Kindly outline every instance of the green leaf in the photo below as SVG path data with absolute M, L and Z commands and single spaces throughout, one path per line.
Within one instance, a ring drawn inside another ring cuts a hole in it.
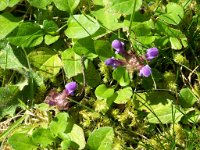
M 20 19 L 15 17 L 11 14 L 7 12 L 3 13 L 0 15 L 0 23 L 1 21 L 0 26 L 0 30 L 1 28 L 0 33 L 0 39 L 3 39 L 4 38 L 10 33 L 19 25 Z M 1 8 L 1 3 L 2 3 L 4 2 L 0 2 L 0 6 Z
M 27 135 L 23 133 L 16 133 L 18 134 L 14 134 L 8 139 L 8 143 L 12 146 L 13 149 L 18 150 L 23 150 L 21 149 L 28 150 L 36 150 L 37 148 L 36 144 L 35 146 L 34 143 L 33 144 L 32 139 Z
M 89 60 L 88 61 L 88 66 L 86 66 L 85 74 L 86 76 L 86 80 L 87 84 L 93 88 L 94 88 L 100 84 L 101 82 L 101 78 L 100 74 L 95 67 L 93 63 Z
M 117 80 L 117 81 L 120 85 L 121 86 L 126 86 L 130 84 L 130 80 L 128 72 L 125 68 L 119 67 L 120 68 L 116 68 L 113 72 L 112 74 L 113 78 L 113 79 Z
M 70 18 L 68 23 L 68 27 L 65 31 L 66 36 L 69 38 L 82 38 L 87 37 L 95 33 L 99 28 L 100 27 L 98 22 L 95 19 L 88 15 L 84 15 L 82 14 L 80 15 L 74 15 Z
M 9 7 L 12 7 L 21 1 L 22 0 L 10 0 L 6 2 L 9 2 Z
M 95 40 L 94 43 L 95 52 L 103 61 L 107 59 L 108 58 L 112 57 L 114 55 L 114 51 L 110 48 L 111 46 L 110 42 L 103 40 Z
M 121 89 L 117 91 L 117 95 L 118 94 L 115 100 L 114 101 L 115 103 L 120 104 L 125 104 L 129 99 L 130 101 L 131 95 L 132 97 L 133 92 L 131 87 L 128 87 Z
M 109 127 L 101 127 L 101 128 L 94 130 L 89 136 L 87 143 L 87 148 L 91 150 L 112 150 L 112 146 L 114 137 L 114 133 L 113 128 Z
M 150 112 L 147 116 L 148 121 L 151 123 L 159 124 L 161 123 L 165 124 L 170 123 L 178 123 L 180 120 L 184 115 L 182 112 L 183 112 L 176 108 L 176 106 L 171 103 L 169 103 L 169 104 L 161 106 L 158 107 L 153 110 L 153 112 Z
M 131 21 L 125 20 L 124 25 L 124 27 L 125 25 L 128 30 L 129 28 L 129 26 L 132 25 L 131 28 L 134 34 L 138 36 L 148 36 L 152 35 L 152 29 L 154 29 L 154 23 L 152 19 L 150 19 L 150 20 L 142 22 L 132 22 L 132 24 L 129 22 Z
M 61 133 L 64 133 L 66 129 L 69 124 L 68 122 L 69 120 L 69 116 L 68 114 L 64 112 L 61 112 L 57 114 L 53 121 L 51 121 L 50 126 L 49 125 L 51 133 L 56 136 L 57 136 Z
M 178 50 L 182 49 L 182 46 L 180 41 L 179 40 L 179 39 L 172 37 L 170 37 L 171 48 L 174 49 Z
M 102 84 L 98 86 L 95 91 L 95 96 L 99 99 L 106 99 L 112 96 L 113 96 L 114 92 L 114 89 L 112 88 L 107 88 L 106 85 Z
M 197 103 L 198 99 L 194 94 L 191 89 L 187 88 L 182 88 L 184 89 L 181 89 L 180 93 L 180 97 L 179 101 L 181 105 L 182 106 L 186 108 L 192 107 L 195 103 L 196 101 Z
M 48 46 L 49 45 L 54 43 L 61 37 L 59 36 L 45 35 L 45 42 Z
M 42 128 L 38 128 L 34 130 L 32 135 L 32 139 L 35 144 L 39 144 L 40 146 L 44 148 L 51 144 L 54 140 L 54 139 L 49 129 Z
M 111 13 L 107 10 L 109 9 L 102 8 L 104 9 L 100 9 L 96 11 L 93 11 L 92 13 L 95 17 L 103 26 L 106 30 L 107 33 L 111 32 L 120 28 L 123 26 L 123 23 L 119 23 L 118 20 L 118 19 L 120 16 L 120 14 L 115 13 Z
M 81 0 L 55 0 L 53 1 L 55 5 L 59 10 L 66 11 L 70 13 L 74 13 L 73 12 L 76 8 L 78 5 L 80 1 Z
M 71 142 L 70 138 L 69 140 L 64 140 L 61 142 L 61 146 L 62 150 L 66 150 L 69 149 Z
M 142 0 L 112 0 L 111 7 L 110 6 L 111 11 L 113 11 L 117 13 L 128 15 L 132 14 L 134 12 L 138 11 L 142 5 Z
M 40 74 L 45 78 L 50 78 L 56 76 L 59 72 L 60 68 L 62 67 L 62 63 L 60 58 L 59 58 L 58 54 L 57 54 L 53 51 L 47 48 L 40 47 L 42 48 L 36 49 L 36 50 L 31 52 L 28 57 L 29 57 L 29 60 L 33 66 L 37 68 L 39 73 Z
M 81 127 L 75 124 L 74 124 L 71 131 L 66 135 L 70 135 L 69 136 L 72 142 L 70 146 L 71 147 L 74 149 L 80 149 L 78 150 L 84 149 L 84 148 L 86 144 L 86 143 L 83 130 Z
M 57 24 L 52 20 L 44 20 L 43 23 L 43 27 L 44 31 L 50 34 L 56 34 L 58 29 L 59 29 Z
M 19 102 L 17 101 L 17 97 L 19 93 L 19 88 L 20 87 L 12 85 L 14 86 L 12 86 L 0 87 L 0 118 L 4 117 L 4 116 L 8 115 L 12 116 L 15 112 L 15 110 Z
M 76 41 L 73 48 L 74 52 L 81 56 L 84 55 L 88 55 L 90 53 L 95 53 L 94 46 L 94 40 L 89 37 L 86 38 L 80 39 L 79 39 Z
M 25 68 L 27 66 L 27 62 L 25 57 L 21 50 L 19 49 L 17 49 L 17 51 L 12 49 L 12 48 L 6 41 L 5 43 L 3 42 L 1 43 L 0 41 L 0 67 L 4 69 L 11 69 L 20 70 L 21 68 Z
M 8 5 L 7 0 L 1 0 L 0 3 L 0 11 L 4 10 Z M 2 28 L 1 27 L 1 29 L 2 29 Z
M 160 19 L 169 24 L 178 25 L 180 23 L 184 16 L 184 12 L 183 7 L 175 3 L 174 3 L 170 2 L 172 3 L 168 3 L 166 7 L 166 9 L 167 13 L 159 16 L 159 20 Z
M 166 105 L 170 103 L 172 102 L 170 101 L 175 101 L 175 97 L 169 93 L 168 92 L 156 91 L 153 91 L 149 92 L 137 93 L 135 97 L 136 101 L 134 102 L 138 102 L 138 104 L 137 108 L 140 110 L 145 110 L 147 112 L 152 112 L 150 111 Z
M 43 40 L 43 32 L 40 27 L 39 24 L 28 22 L 24 23 L 21 23 L 18 28 L 16 35 L 11 35 L 13 36 L 8 38 L 8 39 L 11 44 L 22 47 L 33 47 L 39 45 Z
M 154 36 L 138 36 L 137 39 L 137 41 L 141 43 L 141 44 L 148 45 L 152 44 L 154 42 L 156 37 Z
M 82 72 L 81 61 L 81 57 L 74 52 L 73 49 L 68 49 L 64 51 L 61 55 L 62 61 L 64 65 L 63 68 L 64 66 L 64 70 L 67 77 L 70 78 L 79 74 Z
M 28 0 L 28 1 L 31 5 L 32 6 L 43 9 L 46 9 L 46 6 L 50 4 L 52 4 L 50 3 L 54 0 Z

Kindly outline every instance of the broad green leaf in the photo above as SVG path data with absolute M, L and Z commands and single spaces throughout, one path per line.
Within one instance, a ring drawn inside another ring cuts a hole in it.
M 114 89 L 112 88 L 107 88 L 106 85 L 102 84 L 98 86 L 95 91 L 95 96 L 99 99 L 106 99 L 112 96 L 113 96 L 114 92 Z
M 183 18 L 184 16 L 184 12 L 183 7 L 175 3 L 171 3 L 173 2 L 169 3 L 168 3 L 166 7 L 166 14 L 160 15 L 159 18 L 160 19 L 169 24 L 178 25 Z
M 42 48 L 36 49 L 36 50 L 31 52 L 28 57 L 30 62 L 34 67 L 38 69 L 37 71 L 45 78 L 49 78 L 53 77 L 57 75 L 59 71 L 62 66 L 62 64 L 61 60 L 58 55 L 53 51 L 47 48 L 40 47 Z
M 110 13 L 107 9 L 103 8 L 104 9 L 100 9 L 96 11 L 93 11 L 92 13 L 95 17 L 103 26 L 103 28 L 105 28 L 107 32 L 108 33 L 118 29 L 122 27 L 123 25 L 123 23 L 119 23 L 118 19 L 120 16 L 120 14 L 112 13 Z
M 4 10 L 8 5 L 7 0 L 1 0 L 0 3 L 0 11 Z M 1 29 L 2 29 L 2 28 L 1 27 Z
M 87 64 L 85 72 L 86 76 L 86 80 L 87 84 L 93 88 L 94 88 L 100 84 L 101 82 L 101 78 L 100 74 L 96 68 L 95 67 L 93 63 L 89 60 L 88 61 L 88 66 Z
M 66 150 L 69 149 L 71 142 L 70 138 L 69 140 L 64 140 L 61 142 L 61 146 L 62 150 Z
M 106 60 L 106 59 L 111 57 L 114 56 L 114 52 L 111 48 L 111 46 L 110 42 L 103 40 L 95 40 L 94 43 L 95 52 L 103 61 Z
M 54 0 L 28 0 L 28 1 L 31 5 L 32 6 L 39 8 L 46 9 L 46 6 L 50 4 L 52 4 L 50 3 Z
M 170 37 L 171 48 L 174 49 L 178 50 L 182 49 L 182 46 L 180 41 L 178 41 L 180 40 L 174 37 Z
M 66 135 L 69 135 L 69 137 L 71 140 L 72 141 L 70 147 L 72 147 L 72 149 L 77 149 L 81 150 L 84 149 L 84 148 L 86 144 L 84 133 L 82 128 L 79 126 L 75 124 L 74 124 L 71 131 Z
M 98 22 L 95 19 L 88 15 L 84 15 L 83 14 L 79 15 L 74 15 L 70 18 L 69 19 L 68 23 L 68 27 L 65 31 L 66 36 L 69 38 L 77 38 L 77 39 L 86 37 L 90 36 L 96 32 L 99 28 L 100 27 Z
M 34 130 L 32 136 L 32 140 L 35 144 L 39 144 L 40 146 L 44 148 L 45 147 L 46 147 L 51 144 L 54 140 L 54 139 L 49 129 L 42 128 L 38 128 Z
M 8 39 L 11 44 L 22 47 L 33 47 L 39 45 L 43 40 L 43 32 L 40 27 L 39 24 L 28 22 L 24 23 L 21 23 L 18 28 L 16 35 L 11 35 L 13 36 L 8 38 Z
M 69 120 L 69 116 L 68 114 L 64 112 L 61 112 L 57 114 L 53 121 L 51 121 L 50 126 L 50 131 L 53 135 L 58 136 L 60 132 L 61 133 L 64 133 L 66 129 L 69 124 L 68 122 Z
M 45 35 L 45 38 L 44 39 L 46 44 L 49 45 L 54 43 L 61 37 L 59 36 Z
M 50 34 L 56 34 L 57 30 L 59 29 L 57 24 L 52 20 L 44 20 L 43 23 L 43 27 L 44 31 Z
M 7 42 L 3 43 L 4 42 L 0 43 L 0 67 L 4 69 L 13 69 L 18 70 L 22 68 L 26 68 L 24 67 L 27 66 L 27 62 L 26 59 L 23 54 L 21 50 L 22 49 L 19 49 L 13 50 L 11 46 L 7 43 Z
M 3 13 L 0 15 L 0 23 L 1 21 L 0 26 L 0 30 L 1 28 L 0 33 L 0 39 L 3 39 L 4 38 L 10 33 L 19 25 L 20 19 L 15 17 L 11 14 L 7 12 Z M 0 2 L 0 6 L 1 8 L 1 3 L 2 3 L 4 2 Z
M 73 12 L 76 8 L 78 5 L 80 1 L 81 0 L 53 0 L 53 1 L 55 5 L 59 10 L 66 11 L 70 13 L 74 13 Z
M 87 148 L 91 150 L 112 150 L 112 146 L 114 137 L 114 133 L 113 128 L 109 127 L 101 127 L 101 128 L 94 130 L 89 136 L 87 143 Z
M 194 104 L 194 103 L 198 101 L 198 99 L 194 94 L 191 89 L 187 88 L 182 88 L 184 89 L 181 89 L 180 93 L 180 97 L 179 101 L 181 105 L 182 106 L 186 108 L 192 107 Z
M 129 75 L 127 70 L 125 68 L 119 67 L 120 68 L 116 68 L 113 72 L 112 75 L 113 79 L 117 80 L 117 81 L 121 86 L 125 86 L 129 85 L 130 81 Z
M 137 41 L 145 45 L 149 45 L 153 43 L 154 42 L 156 37 L 154 36 L 138 36 L 137 39 Z
M 175 97 L 169 93 L 168 92 L 158 91 L 153 91 L 149 92 L 137 93 L 135 96 L 136 104 L 138 101 L 138 109 L 143 110 L 145 110 L 147 112 L 151 112 L 151 110 L 153 110 L 163 106 L 167 105 L 172 102 L 170 101 L 175 101 Z
M 19 102 L 17 101 L 17 97 L 19 93 L 19 87 L 17 86 L 7 86 L 5 87 L 0 87 L 0 118 L 4 117 L 4 116 L 8 115 L 12 116 L 15 112 L 15 110 Z
M 158 20 L 155 25 L 155 26 L 158 31 L 158 33 L 164 34 L 165 35 L 169 37 L 173 37 L 180 38 L 186 37 L 185 36 L 180 30 L 172 28 L 173 27 L 169 27 L 169 25 L 163 22 Z
M 112 12 L 113 11 L 121 14 L 129 15 L 136 11 L 138 11 L 142 5 L 142 0 L 113 0 L 111 1 L 112 3 L 110 8 Z
M 9 0 L 9 7 L 12 7 L 21 1 L 22 0 Z
M 142 22 L 132 22 L 132 24 L 131 28 L 134 34 L 138 36 L 148 36 L 152 35 L 152 29 L 154 29 L 154 23 L 152 19 L 150 19 L 150 20 Z M 130 21 L 126 20 L 125 19 L 124 25 L 128 30 L 130 25 L 131 24 Z
M 131 95 L 132 97 L 133 92 L 131 87 L 128 87 L 121 89 L 117 91 L 117 95 L 118 94 L 115 100 L 114 101 L 115 103 L 120 104 L 125 104 L 129 99 L 130 101 Z
M 88 55 L 90 53 L 95 53 L 94 46 L 94 40 L 89 37 L 86 38 L 80 39 L 79 39 L 76 41 L 73 47 L 74 52 L 81 56 L 82 55 Z
M 185 109 L 187 110 L 187 114 L 185 115 L 184 116 L 181 120 L 181 121 L 183 124 L 194 123 L 196 124 L 197 123 L 200 121 L 200 111 L 196 109 L 192 108 L 187 108 L 189 109 Z
M 64 51 L 61 55 L 62 61 L 64 65 L 63 68 L 64 66 L 64 70 L 67 77 L 70 78 L 79 74 L 82 72 L 81 61 L 81 57 L 74 52 L 73 49 L 68 49 Z
M 176 106 L 171 103 L 169 103 L 166 105 L 160 106 L 154 109 L 153 108 L 153 112 L 150 112 L 147 116 L 148 121 L 151 123 L 159 124 L 161 123 L 165 124 L 170 123 L 176 123 L 180 121 L 180 119 L 185 115 L 180 110 L 176 108 Z
M 37 150 L 37 148 L 38 148 L 36 144 L 35 146 L 31 138 L 32 137 L 30 137 L 27 135 L 23 133 L 16 133 L 18 134 L 14 134 L 8 139 L 8 143 L 12 146 L 13 149 L 18 150 L 23 150 L 21 149 L 26 150 Z

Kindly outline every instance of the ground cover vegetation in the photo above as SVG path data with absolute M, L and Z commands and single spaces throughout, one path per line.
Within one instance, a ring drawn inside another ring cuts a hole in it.
M 200 2 L 196 0 L 8 0 L 0 0 L 0 7 L 0 131 L 0 137 L 1 149 L 27 150 L 50 149 L 74 150 L 78 149 L 99 150 L 126 150 L 130 149 L 143 150 L 153 150 L 157 149 L 170 150 L 196 150 L 200 149 L 199 125 L 200 119 Z

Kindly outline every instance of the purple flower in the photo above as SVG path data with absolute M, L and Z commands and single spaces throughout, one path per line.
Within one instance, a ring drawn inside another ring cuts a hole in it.
M 147 52 L 145 56 L 148 61 L 150 61 L 159 55 L 157 54 L 159 53 L 157 48 L 155 47 L 154 47 L 152 48 L 147 49 Z
M 74 92 L 77 88 L 77 83 L 75 82 L 71 82 L 65 85 L 65 90 L 68 96 L 69 95 L 74 95 Z
M 123 62 L 114 58 L 113 56 L 112 58 L 108 58 L 105 62 L 106 65 L 109 66 L 113 66 L 111 67 L 115 68 L 119 66 L 122 66 L 123 64 Z
M 151 67 L 150 69 L 149 65 L 146 65 L 144 66 L 140 69 L 139 76 L 143 76 L 146 77 L 150 76 L 152 72 L 151 71 Z
M 115 53 L 118 54 L 116 53 L 123 54 L 125 55 L 127 53 L 124 49 L 124 43 L 118 40 L 114 40 L 112 43 L 112 47 L 116 50 Z

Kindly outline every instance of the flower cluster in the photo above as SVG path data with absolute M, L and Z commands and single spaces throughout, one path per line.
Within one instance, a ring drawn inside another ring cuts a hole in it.
M 146 65 L 146 61 L 151 61 L 156 57 L 158 56 L 158 49 L 155 47 L 147 49 L 147 51 L 145 55 L 143 56 L 139 56 L 132 52 L 129 52 L 125 50 L 124 45 L 125 47 L 124 43 L 118 40 L 114 40 L 112 43 L 112 48 L 115 49 L 115 53 L 118 54 L 122 55 L 125 59 L 121 60 L 122 59 L 115 59 L 114 57 L 110 58 L 108 58 L 105 62 L 106 65 L 111 66 L 114 68 L 118 67 L 120 66 L 125 67 L 130 71 L 136 70 L 139 71 L 139 76 L 147 77 L 151 75 L 152 72 L 150 67 L 147 63 Z
M 44 102 L 50 105 L 51 106 L 55 106 L 60 110 L 67 110 L 69 108 L 70 104 L 66 99 L 66 98 L 74 95 L 74 92 L 77 88 L 77 83 L 75 82 L 71 82 L 65 85 L 65 89 L 60 93 L 58 93 L 55 89 L 51 90 L 47 97 L 46 97 Z

